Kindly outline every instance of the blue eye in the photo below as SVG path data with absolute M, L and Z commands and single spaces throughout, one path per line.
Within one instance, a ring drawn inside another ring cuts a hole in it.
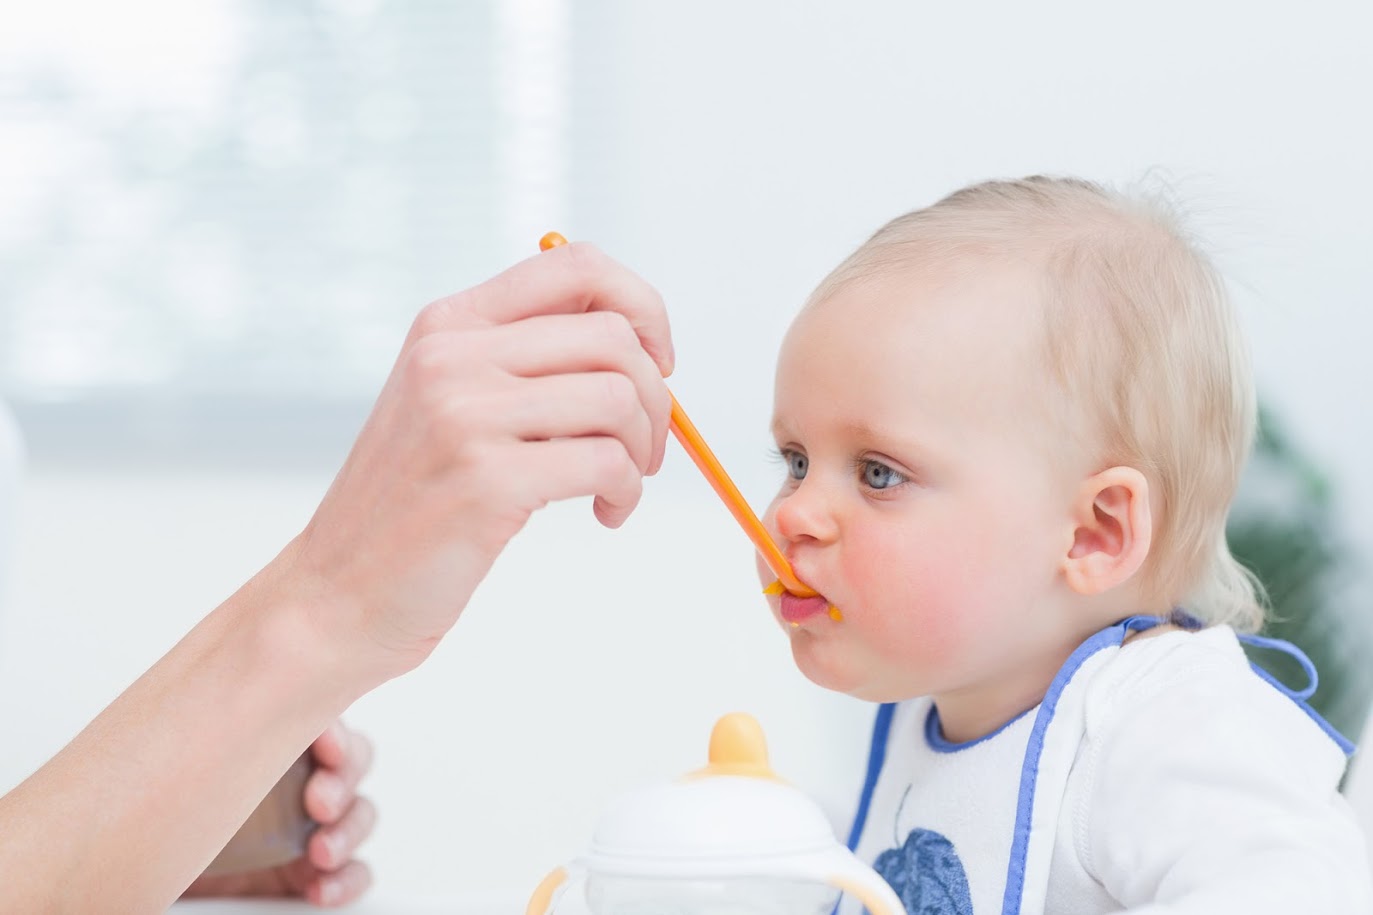
M 873 460 L 862 461 L 861 470 L 864 484 L 875 490 L 884 490 L 908 481 L 906 477 L 892 468 L 880 462 Z
M 798 481 L 804 479 L 808 470 L 808 459 L 805 455 L 791 450 L 782 453 L 787 465 L 787 471 L 790 478 Z

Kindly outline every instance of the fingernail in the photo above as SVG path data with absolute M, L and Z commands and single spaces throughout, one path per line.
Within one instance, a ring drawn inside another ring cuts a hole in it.
M 337 880 L 323 880 L 320 885 L 320 893 L 321 903 L 327 905 L 331 905 L 339 901 L 341 894 L 341 890 Z

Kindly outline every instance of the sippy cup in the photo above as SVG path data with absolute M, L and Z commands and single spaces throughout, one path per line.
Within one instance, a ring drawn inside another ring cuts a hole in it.
M 750 715 L 735 713 L 719 719 L 711 735 L 708 765 L 673 782 L 634 791 L 612 804 L 599 821 L 587 855 L 551 872 L 534 891 L 525 915 L 588 911 L 594 915 L 829 915 L 841 891 L 854 896 L 873 915 L 904 915 L 905 908 L 886 882 L 833 837 L 832 828 L 818 806 L 799 790 L 780 780 L 770 769 L 762 729 Z M 581 886 L 584 907 L 572 908 L 579 900 L 571 888 Z

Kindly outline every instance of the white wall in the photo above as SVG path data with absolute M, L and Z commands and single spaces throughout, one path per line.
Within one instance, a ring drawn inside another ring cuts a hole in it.
M 818 277 L 882 221 L 975 179 L 1047 171 L 1124 182 L 1158 165 L 1176 176 L 1236 288 L 1266 394 L 1336 480 L 1365 557 L 1373 556 L 1373 423 L 1369 423 L 1373 224 L 1373 138 L 1366 109 L 1373 64 L 1365 48 L 1373 18 L 1364 2 L 1099 4 L 745 3 L 644 4 L 621 1 L 576 4 L 573 225 L 556 228 L 597 242 L 656 282 L 672 308 L 680 365 L 672 386 L 757 505 L 778 471 L 764 462 L 772 358 L 789 316 Z M 583 504 L 556 508 L 537 520 L 501 563 L 431 664 L 364 701 L 353 715 L 380 743 L 374 790 L 385 816 L 373 853 L 389 893 L 441 897 L 455 890 L 517 891 L 578 847 L 604 799 L 635 779 L 670 774 L 698 762 L 712 718 L 735 706 L 756 712 L 773 735 L 776 765 L 808 787 L 834 783 L 839 799 L 856 786 L 867 711 L 809 688 L 794 672 L 757 599 L 746 547 L 688 464 L 676 454 L 623 534 L 598 532 Z M 329 476 L 57 472 L 37 466 L 26 491 L 17 596 L 0 623 L 0 721 L 4 724 L 3 785 L 32 768 L 302 525 Z
M 753 447 L 739 473 L 760 493 L 772 469 L 751 457 L 765 448 L 772 360 L 787 320 L 816 281 L 882 222 L 975 180 L 1047 172 L 1129 183 L 1158 168 L 1175 180 L 1202 236 L 1217 253 L 1242 309 L 1264 392 L 1323 463 L 1336 471 L 1350 521 L 1373 550 L 1373 477 L 1364 470 L 1373 448 L 1373 370 L 1366 355 L 1373 340 L 1373 219 L 1373 120 L 1366 115 L 1373 74 L 1366 38 L 1373 33 L 1373 7 L 1361 0 L 1322 0 L 1310 4 L 1215 2 L 1098 3 L 732 2 L 637 4 L 620 0 L 578 20 L 588 45 L 578 68 L 584 108 L 574 179 L 576 225 L 567 234 L 594 239 L 651 278 L 668 296 L 681 358 L 674 389 L 708 433 Z

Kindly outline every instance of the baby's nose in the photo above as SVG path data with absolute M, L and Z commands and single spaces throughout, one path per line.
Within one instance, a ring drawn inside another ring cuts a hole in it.
M 786 541 L 790 543 L 807 540 L 833 541 L 837 527 L 831 510 L 818 486 L 807 487 L 804 480 L 800 486 L 777 503 L 774 515 L 777 532 Z

